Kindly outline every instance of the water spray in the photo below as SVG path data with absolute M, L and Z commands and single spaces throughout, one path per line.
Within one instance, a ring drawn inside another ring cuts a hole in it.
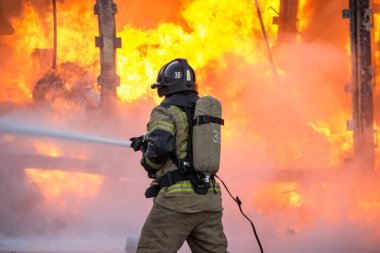
M 105 144 L 116 146 L 129 147 L 131 146 L 131 141 L 123 141 L 96 136 L 86 134 L 82 133 L 72 132 L 64 130 L 35 125 L 30 124 L 26 122 L 11 120 L 0 119 L 0 134 L 4 133 L 15 135 L 37 136 L 40 137 L 47 137 L 78 141 L 85 142 Z

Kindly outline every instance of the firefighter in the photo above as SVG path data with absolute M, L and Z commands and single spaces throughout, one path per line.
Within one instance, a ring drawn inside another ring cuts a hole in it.
M 191 130 L 193 123 L 194 108 L 199 98 L 197 91 L 194 69 L 188 65 L 186 59 L 179 58 L 171 61 L 162 67 L 159 72 L 156 83 L 150 87 L 157 88 L 159 97 L 165 97 L 161 104 L 154 108 L 151 113 L 147 135 L 131 139 L 134 151 L 141 150 L 143 154 L 141 164 L 153 180 L 152 184 L 147 190 L 145 194 L 147 198 L 154 197 L 154 204 L 144 224 L 138 244 L 137 253 L 151 252 L 164 253 L 177 252 L 186 240 L 192 252 L 209 252 L 222 253 L 227 252 L 227 240 L 223 231 L 221 193 L 219 185 L 215 181 L 213 175 L 206 175 L 206 179 L 202 178 L 202 173 L 194 171 L 192 158 L 198 151 L 192 149 L 192 138 Z

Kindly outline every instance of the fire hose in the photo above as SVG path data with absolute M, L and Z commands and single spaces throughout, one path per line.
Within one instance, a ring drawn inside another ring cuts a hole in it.
M 38 136 L 41 137 L 49 137 L 62 139 L 79 141 L 104 144 L 116 146 L 127 147 L 131 147 L 131 141 L 123 141 L 97 136 L 81 133 L 74 132 L 58 129 L 35 125 L 28 123 L 19 121 L 0 119 L 0 133 L 16 135 Z
M 25 122 L 10 120 L 0 119 L 0 134 L 25 135 L 30 136 L 49 137 L 69 140 L 104 144 L 125 147 L 131 147 L 131 141 L 123 141 L 112 139 L 81 133 L 68 131 L 59 129 L 55 129 L 47 127 L 34 125 Z M 253 223 L 247 216 L 243 211 L 241 207 L 242 203 L 239 197 L 234 198 L 225 184 L 222 179 L 216 176 L 222 183 L 233 200 L 238 204 L 240 211 L 245 218 L 249 221 L 253 229 L 254 234 L 260 248 L 260 252 L 263 253 L 264 251 L 256 231 L 255 227 Z

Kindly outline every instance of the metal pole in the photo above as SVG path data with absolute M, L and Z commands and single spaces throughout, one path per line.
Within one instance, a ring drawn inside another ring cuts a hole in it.
M 349 125 L 351 130 L 353 130 L 354 140 L 354 159 L 358 166 L 374 171 L 375 153 L 374 130 L 373 126 L 374 122 L 373 94 L 374 82 L 374 69 L 372 65 L 371 35 L 372 21 L 371 17 L 372 11 L 370 8 L 370 0 L 349 0 L 349 9 L 343 11 L 343 18 L 350 18 L 350 32 L 352 72 L 352 84 L 345 89 L 352 92 L 352 110 L 353 118 Z
M 277 85 L 279 86 L 279 79 L 277 69 L 275 64 L 273 58 L 270 48 L 268 39 L 267 35 L 263 21 L 262 17 L 258 0 L 255 0 L 257 13 L 260 21 L 261 27 L 265 42 L 269 60 L 271 65 L 273 74 Z
M 54 43 L 53 56 L 53 60 L 52 69 L 54 70 L 56 69 L 57 61 L 57 26 L 56 9 L 56 0 L 52 0 L 53 6 L 53 16 L 54 34 Z

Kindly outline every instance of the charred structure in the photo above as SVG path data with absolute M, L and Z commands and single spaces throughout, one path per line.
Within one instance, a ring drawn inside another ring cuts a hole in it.
M 120 78 L 116 72 L 116 49 L 121 47 L 121 38 L 117 38 L 116 35 L 115 20 L 114 16 L 117 12 L 117 7 L 112 0 L 97 0 L 94 9 L 95 14 L 98 15 L 99 29 L 99 37 L 96 37 L 95 41 L 96 47 L 100 47 L 100 52 L 101 72 L 98 78 L 98 83 L 101 87 L 101 92 L 102 102 L 105 102 L 110 99 L 116 99 L 116 87 L 120 85 Z
M 0 0 L 0 48 L 2 76 L 0 83 L 0 116 L 14 115 L 29 124 L 37 124 L 125 140 L 145 129 L 150 106 L 158 102 L 150 88 L 163 61 L 172 56 L 189 58 L 199 76 L 200 96 L 208 94 L 221 99 L 227 124 L 223 131 L 223 176 L 241 198 L 247 211 L 256 216 L 259 232 L 263 231 L 263 245 L 270 252 L 299 252 L 308 247 L 309 253 L 330 252 L 376 252 L 380 247 L 380 193 L 377 188 L 380 179 L 372 174 L 380 154 L 374 132 L 379 119 L 373 112 L 379 92 L 374 89 L 374 59 L 378 64 L 380 51 L 373 53 L 380 36 L 371 34 L 372 19 L 369 0 L 290 0 L 260 1 L 262 26 L 266 28 L 266 41 L 277 67 L 279 84 L 273 79 L 257 13 L 252 9 L 253 1 L 242 0 L 232 5 L 230 1 L 184 0 L 163 1 L 69 0 Z M 118 252 L 128 235 L 126 250 L 135 252 L 137 236 L 143 223 L 142 214 L 152 202 L 144 202 L 146 173 L 139 166 L 140 156 L 129 150 L 32 137 L 22 138 L 5 133 L 0 131 L 0 252 L 53 252 L 58 248 L 75 251 L 83 246 L 75 243 L 84 236 L 87 251 Z M 238 222 L 235 206 L 227 205 L 224 220 L 232 252 L 252 252 L 251 235 L 245 232 L 247 224 Z M 52 1 L 57 3 L 57 21 L 58 42 L 53 50 L 53 28 Z M 24 238 L 41 237 L 42 249 L 24 248 Z M 375 32 L 380 31 L 380 13 L 374 13 L 375 17 Z M 56 67 L 52 67 L 55 49 L 59 52 Z M 344 157 L 354 157 L 355 162 L 345 163 Z M 126 43 L 121 50 L 121 39 L 116 37 L 116 21 L 118 35 Z M 63 243 L 51 240 L 50 234 Z M 73 236 L 73 241 L 60 240 Z M 118 235 L 123 240 L 113 241 Z
M 280 16 L 274 18 L 273 23 L 278 25 L 278 43 L 294 43 L 296 40 L 298 19 L 297 19 L 299 0 L 284 0 L 280 2 L 280 11 L 276 13 Z
M 375 162 L 374 126 L 373 89 L 375 85 L 374 78 L 374 68 L 372 64 L 371 35 L 371 29 L 373 28 L 372 19 L 372 12 L 369 0 L 349 0 L 349 9 L 343 10 L 343 16 L 350 20 L 350 32 L 352 84 L 345 88 L 352 93 L 352 121 L 349 121 L 348 128 L 353 131 L 354 137 L 354 157 L 355 161 L 365 165 L 367 169 L 373 171 Z

